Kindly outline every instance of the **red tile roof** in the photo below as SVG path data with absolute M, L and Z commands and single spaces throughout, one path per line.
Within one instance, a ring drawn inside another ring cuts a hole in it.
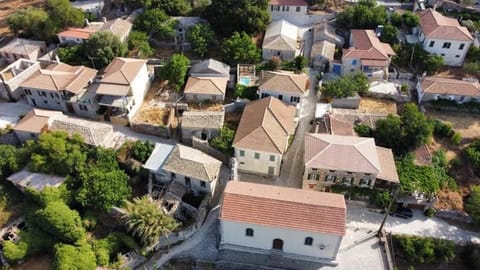
M 345 236 L 346 207 L 343 195 L 329 193 L 266 185 L 235 181 L 231 181 L 227 185 L 225 189 L 220 219 L 233 221 L 250 224 L 254 224 L 280 228 L 286 228 L 303 231 L 337 235 L 338 236 Z
M 308 6 L 308 3 L 304 0 L 270 0 L 269 4 L 272 5 L 289 6 Z
M 439 77 L 426 77 L 421 83 L 422 88 L 425 93 L 429 93 L 445 95 L 470 96 L 475 97 L 480 96 L 480 83 L 476 81 L 470 81 Z
M 77 28 L 67 28 L 67 29 L 57 34 L 58 36 L 74 38 L 83 39 L 88 39 L 91 34 L 95 32 L 94 30 Z
M 474 41 L 472 36 L 466 27 L 460 25 L 456 19 L 447 17 L 432 9 L 428 9 L 418 13 L 420 20 L 420 25 L 423 32 L 426 37 L 437 39 L 449 40 Z
M 381 42 L 375 34 L 373 30 L 351 30 L 352 47 L 348 49 L 343 49 L 343 58 L 355 58 L 362 59 L 362 62 L 369 60 L 372 65 L 376 66 L 388 66 L 388 60 L 390 56 L 395 55 L 395 53 L 389 44 Z M 365 62 L 364 65 L 367 65 L 369 62 Z

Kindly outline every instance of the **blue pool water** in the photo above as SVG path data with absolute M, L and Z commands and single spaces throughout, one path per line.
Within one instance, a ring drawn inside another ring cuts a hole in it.
M 243 85 L 248 86 L 250 85 L 250 78 L 246 77 L 240 77 L 239 79 L 239 83 Z

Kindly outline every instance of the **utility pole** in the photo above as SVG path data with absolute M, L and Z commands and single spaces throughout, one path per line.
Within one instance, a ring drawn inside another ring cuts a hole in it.
M 386 210 L 384 217 L 380 226 L 377 232 L 377 235 L 380 235 L 383 229 L 384 225 L 392 207 L 393 203 L 396 203 L 396 201 L 399 191 L 399 186 L 395 186 L 392 193 L 392 198 Z

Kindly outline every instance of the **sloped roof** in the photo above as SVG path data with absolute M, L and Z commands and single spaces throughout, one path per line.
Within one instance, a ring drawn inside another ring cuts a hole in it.
M 100 31 L 108 31 L 112 33 L 118 37 L 121 38 L 125 37 L 130 32 L 133 25 L 129 20 L 126 20 L 119 18 L 112 20 L 106 22 L 100 29 Z
M 219 173 L 222 162 L 196 149 L 179 144 L 177 144 L 163 165 L 163 169 L 168 171 L 207 182 L 211 182 L 215 180 Z
M 336 44 L 338 47 L 342 47 L 344 42 L 344 38 L 340 36 L 335 33 L 335 27 L 334 27 L 326 22 L 321 22 L 323 23 L 316 24 L 313 28 L 313 42 L 314 44 L 321 41 L 325 41 L 325 40 Z
M 21 131 L 33 133 L 41 133 L 43 128 L 48 128 L 49 120 L 50 118 L 56 116 L 64 114 L 58 111 L 54 111 L 34 108 L 29 112 L 15 125 L 14 130 L 17 131 Z
M 99 146 L 105 146 L 110 144 L 106 141 L 112 138 L 113 133 L 113 129 L 112 125 L 95 121 L 77 118 L 64 115 L 60 115 L 53 118 L 49 126 L 49 130 L 56 131 L 65 131 L 71 136 L 74 134 L 79 134 L 83 138 L 85 143 L 90 145 Z
M 262 76 L 261 83 L 259 87 L 260 90 L 270 90 L 282 92 L 297 93 L 303 94 L 309 87 L 309 80 L 307 75 L 303 74 L 296 74 L 289 72 L 284 72 L 262 71 Z
M 477 81 L 470 81 L 454 79 L 438 77 L 426 77 L 421 83 L 422 88 L 425 93 L 429 93 L 445 95 L 470 96 L 476 97 L 480 96 L 480 83 Z
M 344 49 L 342 58 L 357 58 L 363 61 L 372 60 L 376 60 L 369 64 L 375 64 L 375 66 L 388 66 L 388 60 L 390 56 L 395 55 L 395 53 L 389 44 L 381 42 L 375 34 L 373 30 L 369 30 L 351 29 L 351 41 L 353 46 L 348 49 Z M 365 66 L 367 63 L 365 61 Z
M 110 63 L 103 72 L 100 82 L 96 91 L 97 94 L 106 95 L 110 95 L 123 96 L 127 94 L 130 89 L 131 84 L 138 75 L 141 70 L 148 61 L 140 59 L 126 58 L 116 57 Z
M 273 21 L 268 27 L 267 27 L 264 38 L 262 47 L 265 49 L 278 50 L 297 50 L 297 43 L 298 27 L 292 24 L 285 20 Z
M 393 154 L 391 150 L 391 149 L 376 146 L 381 168 L 381 169 L 377 176 L 377 178 L 387 181 L 393 182 L 395 183 L 399 183 L 399 179 Z
M 330 42 L 331 41 L 324 40 L 323 41 L 317 42 L 312 45 L 311 54 L 310 54 L 312 58 L 315 58 L 319 56 L 323 56 L 321 57 L 330 61 L 334 59 L 335 49 L 336 48 L 335 44 Z
M 181 125 L 182 128 L 200 128 L 215 129 L 219 129 L 223 127 L 224 121 L 224 112 L 204 111 L 185 111 L 182 116 Z
M 67 28 L 67 29 L 57 34 L 57 36 L 63 37 L 74 38 L 83 39 L 85 40 L 89 38 L 91 34 L 95 32 L 95 30 L 86 28 Z
M 62 63 L 48 65 L 47 68 L 38 70 L 19 86 L 26 88 L 35 88 L 56 91 L 60 91 L 64 90 L 76 94 L 87 86 L 97 74 L 97 70 L 83 66 L 72 66 Z
M 294 121 L 295 107 L 286 104 L 274 97 L 268 97 L 266 98 L 250 102 L 246 105 L 234 138 L 233 145 L 235 147 L 263 151 L 273 153 L 283 154 L 286 147 L 289 135 L 293 135 L 296 127 Z
M 66 177 L 31 172 L 24 168 L 24 169 L 14 174 L 10 175 L 7 179 L 9 181 L 20 187 L 25 188 L 29 188 L 33 189 L 37 191 L 41 191 L 47 187 L 57 187 L 61 185 L 65 181 Z
M 378 174 L 381 170 L 380 162 L 374 140 L 373 138 L 367 138 L 359 137 L 308 133 L 305 137 L 305 149 L 304 158 L 306 167 L 321 168 L 325 169 L 355 172 Z
M 420 20 L 420 26 L 425 36 L 430 38 L 447 40 L 470 41 L 474 40 L 472 36 L 466 27 L 460 25 L 457 19 L 444 16 L 438 12 L 432 9 L 427 9 L 418 13 Z
M 184 93 L 199 94 L 224 95 L 225 93 L 228 81 L 228 77 L 189 77 L 185 86 Z
M 157 172 L 161 169 L 164 163 L 168 157 L 175 147 L 175 145 L 166 144 L 160 143 L 156 143 L 154 149 L 151 154 L 147 161 L 145 163 L 144 168 Z
M 308 6 L 308 3 L 304 0 L 270 0 L 269 4 L 272 5 L 290 6 Z
M 283 228 L 316 233 L 332 234 L 338 236 L 345 236 L 346 207 L 343 195 L 330 193 L 290 188 L 236 181 L 229 181 L 225 188 L 221 211 L 219 219 L 249 224 L 253 224 L 279 228 Z
M 209 76 L 213 74 L 221 75 L 222 76 L 229 77 L 230 70 L 230 66 L 214 59 L 209 59 L 205 60 L 191 66 L 190 73 L 191 74 L 197 77 L 202 77 L 202 74 L 205 74 L 205 76 Z
M 46 48 L 46 43 L 43 41 L 31 40 L 27 39 L 15 38 L 7 44 L 1 48 L 0 47 L 0 52 L 2 52 L 14 54 L 27 54 L 27 55 L 33 52 L 41 49 L 42 47 Z

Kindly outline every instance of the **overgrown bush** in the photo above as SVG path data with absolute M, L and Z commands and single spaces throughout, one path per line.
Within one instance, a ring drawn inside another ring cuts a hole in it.
M 238 84 L 235 87 L 235 97 L 245 98 L 250 100 L 254 100 L 258 99 L 258 97 L 257 93 L 258 87 L 256 86 L 249 87 L 244 85 Z
M 3 253 L 8 262 L 13 262 L 20 261 L 25 259 L 29 256 L 33 255 L 40 252 L 50 251 L 55 243 L 55 239 L 54 239 L 49 235 L 37 228 L 32 227 L 25 231 L 19 231 L 20 241 L 14 244 L 12 241 L 4 241 Z
M 480 139 L 476 139 L 469 145 L 465 148 L 465 154 L 467 158 L 477 172 L 477 174 L 480 169 Z
M 97 217 L 94 213 L 93 211 L 87 210 L 84 215 L 82 221 L 83 226 L 87 231 L 91 231 L 94 230 L 97 224 Z
M 116 232 L 110 234 L 106 237 L 102 239 L 92 241 L 92 249 L 96 256 L 97 264 L 101 266 L 105 266 L 114 263 L 117 258 L 117 254 L 135 248 L 130 246 L 129 242 L 134 242 L 133 238 L 125 234 Z
M 3 245 L 3 254 L 6 260 L 11 263 L 17 262 L 25 259 L 28 253 L 28 248 L 29 250 L 28 243 L 25 241 L 20 241 L 19 243 L 15 244 L 14 242 L 10 241 L 5 241 Z
M 131 153 L 132 153 L 132 157 L 143 163 L 145 163 L 148 159 L 152 152 L 154 148 L 154 144 L 150 143 L 149 141 L 145 141 L 137 140 L 132 144 Z
M 438 119 L 434 119 L 432 122 L 433 126 L 433 134 L 436 136 L 440 138 L 449 138 L 453 136 L 454 135 L 454 131 L 452 126 L 450 123 L 439 120 Z
M 472 190 L 467 199 L 467 200 L 465 204 L 465 209 L 467 212 L 472 218 L 475 223 L 480 224 L 480 185 L 475 185 L 477 186 L 472 186 Z
M 415 236 L 395 235 L 393 237 L 394 244 L 397 248 L 398 252 L 403 258 L 411 263 L 431 264 L 439 261 L 447 263 L 452 261 L 456 257 L 455 249 L 455 245 L 453 241 L 441 239 Z
M 355 132 L 361 137 L 373 137 L 372 130 L 373 129 L 369 126 L 365 124 L 357 124 L 359 125 L 355 125 L 354 128 Z
M 435 210 L 432 208 L 428 208 L 424 211 L 424 215 L 428 217 L 433 217 L 435 214 Z
M 450 142 L 454 145 L 460 145 L 461 141 L 462 141 L 462 137 L 460 133 L 457 132 L 456 131 L 450 139 Z
M 56 270 L 74 269 L 79 270 L 92 270 L 96 269 L 96 259 L 95 254 L 92 250 L 91 245 L 87 244 L 84 244 L 80 246 L 74 246 L 60 243 L 55 246 L 55 254 L 53 264 L 53 269 Z
M 373 192 L 370 198 L 371 203 L 381 209 L 387 209 L 391 201 L 392 197 L 389 191 L 377 191 L 377 192 Z
M 232 145 L 235 134 L 235 131 L 226 126 L 225 126 L 220 129 L 218 136 L 214 138 L 210 141 L 210 145 L 215 148 L 224 153 L 227 155 L 231 155 L 233 154 L 233 150 Z

